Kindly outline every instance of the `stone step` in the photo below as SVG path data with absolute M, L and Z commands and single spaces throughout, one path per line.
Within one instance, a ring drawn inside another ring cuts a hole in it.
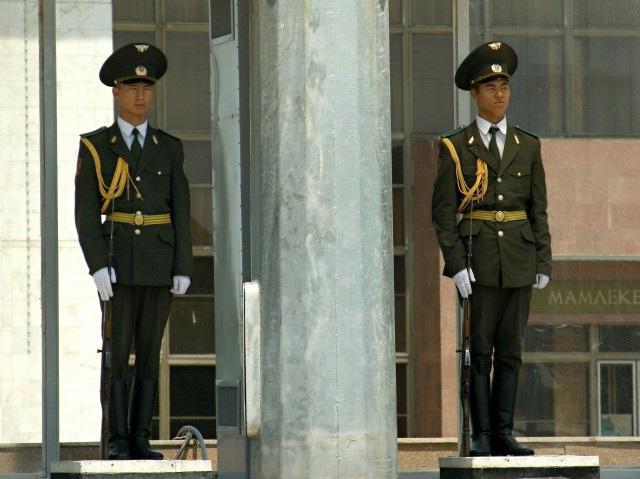
M 89 460 L 87 461 L 67 461 L 55 462 L 51 464 L 51 479 L 215 479 L 210 460 L 131 460 L 127 461 Z
M 489 457 L 445 457 L 439 459 L 440 473 L 440 479 L 600 479 L 600 473 L 599 460 L 598 456 L 575 456 L 562 455 L 558 456 L 527 456 L 521 457 L 511 456 Z

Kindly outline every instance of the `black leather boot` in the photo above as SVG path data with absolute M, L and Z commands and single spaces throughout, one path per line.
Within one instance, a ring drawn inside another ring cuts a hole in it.
M 495 456 L 521 456 L 534 455 L 534 451 L 519 443 L 513 435 L 513 422 L 518 384 L 518 376 L 520 365 L 520 361 L 513 359 L 496 358 L 494 373 L 492 393 L 492 419 L 491 454 Z
M 489 409 L 490 405 L 490 370 L 488 358 L 481 357 L 472 359 L 472 366 L 470 386 L 470 401 L 472 428 L 471 456 L 491 456 L 491 451 L 490 446 L 491 430 L 490 413 Z
M 150 433 L 150 426 L 152 418 L 156 394 L 156 381 L 148 379 L 138 379 L 134 378 L 132 385 L 130 409 L 130 439 L 131 455 L 133 459 L 156 460 L 162 460 L 163 456 L 160 452 L 151 449 L 149 441 Z
M 111 460 L 127 460 L 131 459 L 127 425 L 127 406 L 126 383 L 122 380 L 111 381 L 111 392 L 109 404 L 109 439 L 108 458 Z

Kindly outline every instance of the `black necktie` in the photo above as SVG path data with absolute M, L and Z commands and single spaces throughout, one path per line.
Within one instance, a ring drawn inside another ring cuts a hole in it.
M 142 152 L 142 147 L 140 144 L 139 137 L 140 133 L 137 128 L 133 128 L 132 133 L 134 138 L 131 147 L 131 165 L 132 169 L 136 168 L 138 161 Z
M 494 157 L 500 163 L 501 157 L 497 143 L 496 135 L 499 130 L 499 128 L 495 126 L 492 126 L 488 129 L 491 136 L 489 144 L 489 151 Z

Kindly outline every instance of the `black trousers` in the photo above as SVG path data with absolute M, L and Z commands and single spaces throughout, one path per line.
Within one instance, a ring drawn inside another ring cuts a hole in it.
M 159 357 L 163 333 L 167 322 L 173 296 L 169 286 L 140 286 L 122 285 L 117 283 L 113 285 L 114 295 L 112 299 L 112 380 L 123 380 L 127 378 L 128 363 L 132 342 L 135 348 L 135 359 L 134 378 L 141 380 L 158 380 L 159 370 Z
M 513 417 L 517 392 L 519 370 L 522 362 L 521 357 L 523 337 L 528 318 L 531 295 L 531 287 L 509 288 L 474 285 L 471 297 L 471 410 L 474 433 L 511 433 L 513 428 Z M 493 369 L 493 380 L 490 379 Z

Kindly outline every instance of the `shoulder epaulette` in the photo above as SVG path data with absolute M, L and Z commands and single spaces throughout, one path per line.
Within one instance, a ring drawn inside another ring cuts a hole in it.
M 441 138 L 445 138 L 453 136 L 463 131 L 466 128 L 463 126 L 461 126 L 457 128 L 448 132 L 444 133 L 440 135 Z
M 535 139 L 539 139 L 539 136 L 529 131 L 524 129 L 521 127 L 516 125 L 515 128 L 524 133 L 535 138 Z
M 156 130 L 180 142 L 181 142 L 181 139 L 174 135 L 170 133 L 166 132 L 166 131 L 159 128 L 156 128 Z
M 90 137 L 95 135 L 108 129 L 106 128 L 108 127 L 103 126 L 91 132 L 81 134 L 80 136 L 83 137 Z

